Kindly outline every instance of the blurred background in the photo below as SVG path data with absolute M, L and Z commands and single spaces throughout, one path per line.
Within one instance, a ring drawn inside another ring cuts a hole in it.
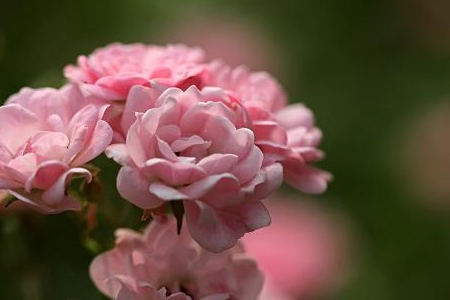
M 245 1 L 241 0 L 213 1 L 88 0 L 68 1 L 44 0 L 0 0 L 0 99 L 4 100 L 22 87 L 60 86 L 63 82 L 62 69 L 66 64 L 75 62 L 77 55 L 90 53 L 94 49 L 112 42 L 183 43 L 205 47 L 209 58 L 221 58 L 233 65 L 245 64 L 256 70 L 268 70 L 283 84 L 291 102 L 303 102 L 315 112 L 317 124 L 325 132 L 322 147 L 328 157 L 319 165 L 334 174 L 334 180 L 325 196 L 304 197 L 286 186 L 282 195 L 300 212 L 299 235 L 305 243 L 295 246 L 305 265 L 304 273 L 318 277 L 299 282 L 299 290 L 310 280 L 315 292 L 299 292 L 294 296 L 301 300 L 397 300 L 450 299 L 449 277 L 450 259 L 450 2 L 445 0 L 315 0 Z M 0 212 L 0 300 L 53 300 L 86 300 L 103 299 L 90 282 L 86 272 L 94 252 L 112 240 L 111 228 L 99 228 L 94 239 L 85 238 L 85 227 L 80 215 L 68 213 L 55 216 L 43 216 L 14 207 Z M 114 226 L 139 227 L 139 211 L 119 200 L 113 186 L 103 188 Z M 109 170 L 102 175 L 112 183 L 116 170 Z M 340 225 L 315 227 L 309 224 L 336 222 Z M 338 255 L 322 254 L 314 250 L 325 248 Z M 308 223 L 318 211 L 320 216 Z M 108 162 L 99 159 L 100 166 Z

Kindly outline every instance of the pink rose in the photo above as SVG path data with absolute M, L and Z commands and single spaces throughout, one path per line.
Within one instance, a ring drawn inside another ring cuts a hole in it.
M 243 106 L 248 110 L 252 122 L 252 126 L 255 136 L 255 142 L 264 153 L 266 165 L 275 162 L 280 162 L 283 166 L 284 178 L 287 183 L 302 191 L 314 194 L 324 192 L 332 176 L 328 173 L 315 168 L 311 164 L 322 159 L 324 155 L 322 151 L 317 149 L 323 134 L 314 124 L 314 117 L 312 112 L 302 104 L 295 104 L 286 106 L 286 99 L 282 88 L 275 79 L 265 72 L 251 73 L 246 67 L 240 67 L 233 69 L 219 62 L 214 62 L 209 65 L 208 71 L 203 80 L 203 86 L 215 86 L 225 89 L 229 94 L 233 95 L 242 102 Z
M 112 136 L 112 130 L 106 122 L 101 120 L 104 109 L 99 109 L 92 105 L 83 106 L 85 102 L 78 89 L 74 86 L 68 85 L 59 90 L 47 88 L 36 90 L 25 88 L 8 100 L 7 105 L 0 107 L 0 127 L 2 131 L 0 135 L 0 189 L 6 189 L 17 198 L 43 213 L 56 213 L 67 210 L 80 210 L 80 204 L 65 193 L 66 188 L 72 177 L 84 177 L 87 181 L 91 181 L 91 173 L 83 165 L 101 154 L 110 143 Z
M 64 72 L 69 81 L 79 85 L 85 96 L 94 96 L 99 99 L 109 102 L 110 106 L 106 112 L 104 118 L 112 127 L 115 132 L 114 140 L 123 141 L 127 133 L 120 130 L 121 115 L 124 103 L 131 88 L 137 85 L 146 86 L 163 90 L 169 87 L 177 87 L 185 89 L 192 85 L 201 86 L 200 75 L 203 71 L 203 51 L 197 48 L 189 48 L 183 45 L 169 45 L 164 47 L 152 45 L 135 44 L 125 45 L 116 43 L 96 50 L 89 56 L 78 56 L 78 66 L 69 65 L 65 68 Z
M 197 48 L 189 48 L 183 45 L 169 45 L 165 47 L 152 45 L 134 44 L 126 45 L 117 43 L 98 49 L 88 56 L 78 56 L 78 66 L 69 65 L 64 69 L 65 76 L 73 83 L 81 84 L 84 91 L 106 100 L 125 100 L 131 87 L 137 85 L 150 86 L 151 82 L 168 87 L 176 86 L 182 88 L 186 88 L 195 83 L 195 78 L 202 72 L 203 52 Z
M 137 99 L 127 99 L 128 103 L 146 104 L 153 108 L 137 115 L 137 119 L 129 129 L 125 144 L 118 144 L 108 147 L 106 153 L 123 166 L 118 175 L 117 186 L 121 196 L 143 209 L 154 209 L 170 201 L 177 200 L 183 201 L 188 228 L 194 239 L 207 249 L 215 253 L 234 246 L 237 240 L 246 233 L 268 225 L 271 221 L 268 213 L 261 201 L 282 182 L 282 167 L 276 163 L 263 166 L 263 153 L 254 143 L 253 131 L 243 127 L 247 123 L 246 113 L 238 103 L 221 90 L 216 88 L 206 88 L 201 91 L 193 86 L 184 92 L 176 88 L 169 89 L 155 99 L 151 89 L 136 86 L 129 95 Z
M 263 279 L 254 261 L 250 259 L 243 253 L 242 248 L 237 246 L 220 254 L 210 253 L 195 243 L 186 231 L 182 231 L 181 235 L 177 235 L 175 223 L 172 219 L 166 219 L 161 222 L 154 221 L 148 226 L 143 235 L 127 229 L 120 229 L 116 231 L 116 247 L 96 257 L 90 267 L 91 278 L 98 289 L 110 298 L 117 300 L 222 300 L 256 300 L 261 289 Z
M 269 294 L 276 292 L 280 293 L 279 299 L 283 299 L 283 297 L 299 299 L 315 299 L 333 291 L 343 280 L 347 276 L 348 266 L 349 234 L 341 219 L 312 203 L 293 201 L 279 197 L 268 198 L 268 207 L 272 220 L 271 226 L 262 229 L 257 232 L 245 236 L 242 241 L 249 254 L 255 258 L 265 277 L 265 289 Z

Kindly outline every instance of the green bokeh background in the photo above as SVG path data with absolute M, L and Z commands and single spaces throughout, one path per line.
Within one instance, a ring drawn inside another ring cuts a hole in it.
M 0 0 L 0 99 L 4 100 L 23 86 L 60 86 L 63 81 L 61 71 L 64 65 L 75 62 L 76 56 L 115 41 L 158 43 L 162 41 L 161 32 L 188 17 L 223 14 L 244 20 L 266 33 L 279 50 L 282 60 L 274 73 L 283 84 L 292 102 L 300 100 L 313 109 L 325 137 L 322 146 L 328 158 L 320 165 L 334 174 L 335 179 L 326 195 L 315 200 L 345 213 L 353 223 L 356 245 L 353 253 L 354 267 L 350 281 L 335 295 L 330 296 L 328 300 L 397 300 L 450 299 L 449 275 L 450 269 L 450 222 L 447 212 L 428 209 L 416 202 L 396 177 L 402 128 L 411 117 L 450 97 L 450 23 L 435 21 L 440 16 L 450 16 L 450 7 L 443 1 L 412 0 L 370 1 L 366 0 L 220 1 L 80 0 L 76 1 L 36 0 Z M 56 216 L 0 216 L 0 300 L 50 300 L 71 299 L 87 300 L 102 299 L 89 280 L 87 270 L 92 255 L 81 243 L 82 230 L 77 214 L 63 214 Z M 112 205 L 119 212 L 118 225 L 138 226 L 126 216 L 137 216 L 135 208 L 124 208 L 112 188 L 107 188 L 106 193 L 112 196 Z M 441 5 L 436 14 L 427 13 L 426 4 Z M 102 233 L 105 240 L 112 237 L 106 228 Z M 103 177 L 113 176 L 112 170 Z

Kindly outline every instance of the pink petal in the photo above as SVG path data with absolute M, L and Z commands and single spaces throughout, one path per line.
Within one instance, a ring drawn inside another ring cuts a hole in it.
M 247 156 L 243 158 L 239 162 L 235 167 L 231 169 L 231 173 L 235 175 L 239 179 L 241 183 L 245 183 L 252 179 L 256 175 L 260 169 L 262 165 L 263 159 L 263 155 L 261 151 L 257 146 L 253 146 Z
M 89 140 L 87 140 L 83 150 L 80 152 L 72 163 L 73 166 L 76 166 L 84 164 L 92 160 L 98 156 L 105 151 L 106 147 L 111 143 L 113 132 L 110 126 L 104 120 L 99 120 L 96 125 Z
M 121 165 L 129 164 L 132 163 L 128 154 L 126 145 L 121 143 L 119 144 L 113 144 L 107 147 L 105 151 L 106 156 L 111 159 L 112 159 L 116 162 Z
M 283 181 L 283 169 L 282 164 L 276 163 L 267 166 L 263 168 L 253 182 L 249 184 L 250 189 L 248 191 L 249 193 L 248 198 L 254 201 L 259 201 L 266 198 L 268 196 L 278 188 L 280 187 Z
M 118 250 L 114 249 L 106 252 L 101 255 L 96 257 L 91 263 L 89 270 L 90 276 L 92 280 L 98 289 L 103 293 L 111 297 L 115 297 L 118 294 L 122 287 L 122 285 L 119 280 L 107 280 L 115 275 L 122 274 L 126 274 L 123 264 L 124 258 Z
M 50 205 L 57 205 L 62 202 L 65 198 L 66 186 L 71 179 L 73 175 L 81 176 L 85 178 L 88 183 L 92 180 L 92 174 L 87 170 L 83 168 L 72 168 L 67 171 L 61 175 L 55 183 L 48 189 L 43 192 L 42 197 L 43 201 Z
M 41 213 L 46 214 L 55 214 L 60 213 L 66 211 L 77 211 L 81 210 L 81 204 L 76 200 L 70 197 L 66 196 L 58 203 L 51 205 L 44 201 L 42 197 L 42 191 L 34 190 L 30 193 L 26 193 L 23 189 L 16 189 L 12 190 L 7 191 L 20 201 L 26 204 L 31 208 Z
M 62 162 L 56 161 L 46 161 L 39 165 L 36 172 L 26 181 L 25 190 L 30 193 L 32 188 L 45 189 L 49 189 L 59 178 L 62 174 L 68 170 L 68 166 Z
M 2 130 L 0 137 L 0 141 L 12 154 L 16 154 L 21 145 L 25 143 L 29 138 L 40 130 L 40 123 L 34 114 L 17 104 L 11 104 L 0 107 L 0 127 Z
M 205 177 L 206 173 L 200 168 L 194 164 L 190 163 L 180 162 L 173 162 L 162 159 L 155 158 L 147 161 L 141 169 L 142 173 L 146 176 L 150 177 L 155 176 L 171 186 L 177 186 L 184 185 L 188 184 Z
M 178 161 L 178 157 L 175 154 L 171 147 L 164 141 L 158 137 L 156 138 L 157 142 L 157 146 L 159 151 L 159 153 L 162 157 L 163 158 L 174 162 Z
M 216 153 L 208 156 L 204 158 L 198 162 L 197 166 L 203 169 L 207 174 L 212 175 L 217 174 L 224 173 L 228 171 L 234 167 L 238 161 L 238 156 L 231 154 L 224 154 Z
M 190 197 L 176 189 L 158 181 L 151 184 L 149 188 L 150 193 L 161 199 L 168 200 L 166 201 L 175 200 L 180 200 L 187 199 Z
M 226 198 L 230 195 L 236 194 L 239 190 L 240 187 L 238 179 L 233 175 L 228 173 L 224 173 L 216 175 L 212 175 L 200 180 L 196 181 L 188 186 L 179 189 L 180 192 L 184 194 L 189 196 L 189 199 L 199 199 L 208 195 L 209 195 L 212 200 L 217 202 L 224 198 Z M 213 193 L 214 197 L 212 197 L 211 193 Z
M 162 200 L 156 197 L 149 192 L 149 188 L 150 184 L 140 173 L 137 169 L 131 167 L 125 166 L 120 169 L 117 179 L 117 187 L 119 192 L 121 196 L 137 206 L 143 209 L 151 209 L 160 206 L 163 202 Z
M 200 136 L 196 135 L 193 135 L 186 138 L 181 138 L 174 141 L 171 145 L 171 147 L 172 151 L 176 152 L 180 152 L 190 147 L 197 145 L 202 145 L 206 143 Z
M 209 251 L 217 253 L 233 247 L 236 243 L 238 238 L 243 237 L 245 230 L 235 218 L 230 218 L 228 221 L 233 224 L 233 229 L 223 224 L 223 222 L 213 209 L 206 204 L 196 201 L 185 201 L 184 203 L 186 222 L 190 233 L 195 240 L 203 247 Z
M 256 121 L 253 123 L 254 127 L 254 132 L 255 136 L 258 141 L 262 140 L 271 141 L 275 143 L 282 144 L 283 145 L 287 143 L 288 139 L 285 129 L 276 122 L 270 121 Z
M 284 177 L 286 182 L 295 188 L 306 193 L 314 194 L 318 194 L 322 193 L 326 190 L 328 183 L 332 178 L 331 174 L 326 172 L 307 165 L 301 166 L 292 167 L 288 164 L 284 164 Z
M 241 128 L 234 131 L 232 135 L 226 140 L 226 136 L 222 142 L 223 143 L 217 142 L 218 145 L 221 145 L 217 148 L 217 152 L 222 153 L 228 153 L 236 155 L 239 157 L 244 157 L 248 155 L 252 149 L 252 147 L 254 144 L 254 139 L 253 132 L 246 128 Z M 215 145 L 210 148 L 216 149 Z
M 14 180 L 20 182 L 24 184 L 28 179 L 35 171 L 37 167 L 37 156 L 33 153 L 28 153 L 24 155 L 16 157 L 7 164 L 9 165 L 4 165 L 4 171 Z
M 281 109 L 276 112 L 276 118 L 280 125 L 287 129 L 289 129 L 300 126 L 306 127 L 310 127 L 314 126 L 314 116 L 310 109 L 309 109 L 302 104 L 299 103 L 295 104 L 289 105 Z
M 59 132 L 41 132 L 33 138 L 30 142 L 31 151 L 39 157 L 46 159 L 52 160 L 62 160 L 66 152 L 69 145 L 69 140 L 65 133 Z
M 147 160 L 147 156 L 146 149 L 143 144 L 144 141 L 141 140 L 140 133 L 142 130 L 141 125 L 141 121 L 140 123 L 138 119 L 131 127 L 127 135 L 126 143 L 127 153 L 137 166 L 141 165 Z M 149 139 L 149 137 L 146 138 Z
M 201 245 L 208 250 L 214 252 L 219 252 L 232 247 L 236 244 L 237 240 L 246 233 L 270 225 L 270 217 L 265 207 L 259 202 L 247 201 L 239 205 L 229 207 L 222 209 L 216 209 L 204 203 L 197 201 L 184 201 L 186 215 L 186 219 L 189 231 L 194 239 Z
M 144 112 L 150 109 L 155 107 L 156 100 L 161 93 L 158 89 L 150 88 L 139 85 L 136 85 L 131 88 L 127 98 L 123 112 L 122 118 L 121 125 L 123 132 L 127 132 L 136 119 L 135 112 Z

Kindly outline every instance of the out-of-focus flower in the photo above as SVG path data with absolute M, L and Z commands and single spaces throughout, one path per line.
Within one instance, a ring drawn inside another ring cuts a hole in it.
M 310 165 L 322 159 L 325 155 L 318 148 L 322 135 L 321 131 L 316 127 L 313 112 L 301 104 L 297 104 L 286 106 L 286 101 L 284 93 L 278 82 L 268 74 L 264 72 L 251 73 L 246 67 L 240 67 L 233 69 L 219 62 L 212 62 L 209 67 L 203 85 L 208 86 L 216 86 L 224 89 L 233 96 L 240 100 L 248 112 L 252 121 L 252 126 L 255 136 L 255 141 L 264 153 L 266 163 L 280 162 L 283 166 L 284 178 L 290 185 L 304 192 L 315 194 L 324 192 L 332 175 Z
M 208 13 L 202 16 L 198 11 L 195 11 L 195 17 L 188 14 L 186 19 L 177 21 L 167 32 L 163 32 L 162 38 L 165 40 L 182 42 L 188 45 L 196 45 L 204 49 L 206 60 L 220 59 L 230 66 L 236 67 L 244 64 L 256 70 L 270 70 L 279 69 L 282 64 L 282 56 L 277 48 L 278 44 L 271 40 L 267 33 L 255 24 L 248 21 L 231 16 L 214 14 Z
M 418 117 L 415 116 L 412 122 L 408 122 L 407 127 L 406 134 L 401 134 L 404 136 L 401 151 L 397 153 L 396 162 L 400 160 L 399 176 L 401 184 L 405 186 L 405 189 L 424 204 L 430 207 L 438 210 L 450 208 L 450 109 L 450 104 L 446 102 L 431 108 L 422 115 Z
M 68 85 L 59 90 L 47 88 L 36 90 L 25 88 L 8 100 L 7 105 L 0 107 L 0 126 L 2 130 L 0 137 L 0 188 L 6 190 L 18 199 L 43 213 L 56 213 L 67 210 L 76 210 L 80 208 L 80 204 L 74 199 L 66 194 L 66 187 L 72 177 L 83 177 L 90 182 L 92 174 L 83 165 L 102 153 L 110 143 L 112 136 L 112 130 L 106 122 L 101 120 L 104 109 L 100 109 L 93 105 L 82 106 L 86 103 L 76 86 Z
M 166 219 L 161 222 L 152 222 L 142 235 L 127 229 L 120 229 L 116 231 L 116 248 L 97 256 L 92 263 L 90 269 L 91 278 L 99 290 L 112 299 L 123 300 L 162 300 L 166 299 L 177 300 L 230 300 L 234 299 L 245 300 L 257 300 L 262 286 L 263 278 L 254 261 L 246 256 L 241 247 L 237 246 L 220 254 L 210 253 L 202 248 L 184 231 L 177 236 L 175 222 L 170 219 Z
M 277 288 L 273 287 L 273 286 L 269 281 L 265 279 L 264 285 L 259 298 L 257 299 L 260 300 L 293 300 L 297 299 L 294 296 L 288 295 L 279 291 Z
M 315 297 L 322 296 L 332 290 L 345 277 L 347 268 L 346 262 L 348 246 L 348 237 L 342 223 L 332 215 L 325 212 L 315 205 L 291 201 L 278 197 L 273 197 L 266 200 L 272 219 L 272 224 L 268 227 L 243 237 L 243 244 L 250 255 L 255 258 L 266 279 L 267 293 L 279 293 L 280 298 L 310 299 Z
M 448 13 L 450 9 L 450 2 L 446 0 L 411 0 L 409 1 L 400 1 L 399 12 L 403 15 L 399 16 L 403 21 L 402 24 L 402 31 L 409 29 L 408 36 L 411 36 L 420 42 L 426 47 L 436 51 L 450 53 L 450 20 L 448 17 Z
M 270 217 L 261 200 L 281 184 L 282 178 L 282 166 L 276 163 L 263 166 L 263 153 L 254 143 L 253 131 L 241 126 L 246 122 L 245 113 L 234 100 L 221 90 L 216 88 L 206 88 L 200 91 L 194 86 L 184 92 L 176 88 L 169 89 L 155 99 L 151 89 L 139 86 L 132 89 L 130 103 L 149 103 L 155 107 L 137 115 L 137 119 L 128 132 L 126 144 L 116 144 L 109 147 L 105 152 L 123 166 L 119 173 L 117 181 L 118 190 L 125 199 L 144 209 L 154 209 L 170 201 L 177 200 L 183 201 L 187 224 L 190 232 L 196 241 L 210 251 L 218 252 L 234 246 L 237 240 L 247 232 L 266 226 L 270 223 Z

